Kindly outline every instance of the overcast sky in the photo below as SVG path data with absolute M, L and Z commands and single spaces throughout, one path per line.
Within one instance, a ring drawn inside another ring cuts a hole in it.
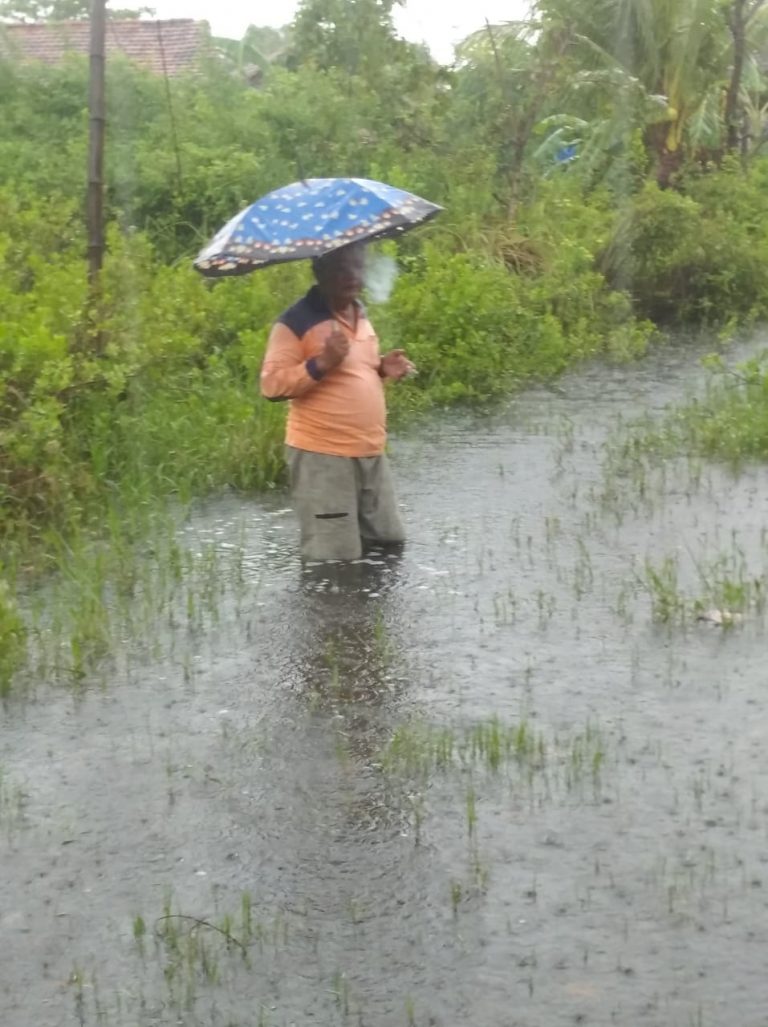
M 396 18 L 399 31 L 408 39 L 427 42 L 436 59 L 446 62 L 451 61 L 453 45 L 481 26 L 487 17 L 492 23 L 522 17 L 527 8 L 527 0 L 408 0 L 406 8 L 399 11 Z M 214 34 L 240 39 L 249 24 L 281 26 L 291 21 L 298 6 L 298 0 L 190 0 L 145 0 L 146 4 L 155 10 L 158 18 L 174 18 L 187 17 L 208 21 Z

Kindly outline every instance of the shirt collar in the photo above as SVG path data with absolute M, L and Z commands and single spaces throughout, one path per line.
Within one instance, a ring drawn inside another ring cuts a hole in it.
M 306 295 L 306 301 L 317 313 L 321 313 L 327 315 L 327 319 L 333 320 L 334 316 L 326 300 L 318 286 L 316 285 L 310 289 Z M 359 320 L 367 316 L 364 304 L 358 298 L 355 302 Z

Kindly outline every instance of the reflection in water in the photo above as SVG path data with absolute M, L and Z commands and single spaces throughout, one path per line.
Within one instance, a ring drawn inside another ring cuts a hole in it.
M 352 563 L 329 563 L 306 565 L 302 570 L 302 586 L 299 593 L 300 609 L 296 614 L 303 628 L 298 656 L 299 688 L 322 706 L 326 700 L 333 705 L 346 702 L 379 702 L 392 693 L 391 663 L 396 647 L 391 634 L 391 600 L 396 593 L 400 554 L 389 552 L 373 552 L 363 559 Z
M 296 637 L 292 676 L 298 701 L 311 716 L 312 729 L 332 738 L 343 774 L 351 770 L 356 780 L 355 787 L 346 791 L 346 818 L 367 830 L 403 818 L 403 811 L 390 809 L 394 797 L 388 791 L 377 764 L 391 737 L 405 675 L 403 648 L 396 635 L 398 587 L 402 552 L 389 549 L 369 552 L 363 559 L 350 563 L 305 564 L 296 598 L 300 608 L 291 615 L 301 628 Z

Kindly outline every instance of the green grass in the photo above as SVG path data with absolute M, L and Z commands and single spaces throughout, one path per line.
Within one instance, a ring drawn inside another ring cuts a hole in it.
M 528 778 L 564 767 L 574 781 L 580 775 L 597 776 L 605 759 L 604 741 L 598 728 L 589 723 L 584 730 L 546 739 L 544 733 L 537 731 L 525 720 L 506 725 L 495 716 L 486 721 L 462 728 L 440 728 L 418 723 L 404 724 L 394 734 L 382 757 L 382 765 L 387 773 L 426 779 L 435 772 L 464 772 L 479 768 L 494 776 L 505 769 L 516 769 Z M 477 795 L 471 786 L 466 793 L 466 819 L 471 834 L 477 822 Z
M 738 467 L 746 462 L 768 460 L 768 366 L 764 355 L 748 362 L 735 369 L 729 369 L 719 357 L 708 361 L 715 375 L 703 397 L 683 405 L 674 411 L 662 428 L 659 441 L 664 448 L 687 452 L 693 452 L 711 459 L 722 460 Z
M 25 794 L 23 789 L 18 783 L 11 779 L 0 764 L 0 828 L 13 829 L 21 820 L 24 813 Z
M 660 418 L 640 418 L 635 424 L 622 426 L 618 440 L 610 444 L 606 466 L 607 491 L 630 482 L 640 496 L 648 485 L 650 472 L 660 467 L 666 460 L 679 456 L 719 461 L 737 470 L 746 463 L 768 461 L 768 353 L 764 353 L 736 367 L 729 367 L 722 355 L 714 353 L 703 361 L 712 374 L 701 395 L 680 402 L 672 407 Z
M 768 594 L 768 572 L 750 573 L 744 552 L 736 548 L 709 561 L 694 560 L 694 581 L 687 589 L 680 583 L 679 558 L 666 557 L 659 565 L 647 560 L 637 580 L 650 599 L 652 619 L 659 624 L 681 626 L 698 619 L 707 619 L 714 614 L 721 627 L 732 627 L 748 614 L 763 614 Z
M 7 583 L 0 579 L 0 700 L 9 694 L 14 674 L 25 659 L 28 629 L 20 613 L 16 602 Z
M 99 540 L 81 532 L 67 540 L 49 532 L 48 544 L 52 570 L 37 574 L 33 583 L 27 583 L 20 600 L 13 624 L 20 625 L 15 653 L 16 688 L 21 689 L 36 681 L 76 686 L 108 669 L 128 640 L 134 640 L 149 652 L 161 644 L 173 645 L 174 634 L 183 625 L 196 634 L 217 622 L 221 598 L 228 590 L 241 597 L 243 582 L 243 548 L 239 544 L 223 552 L 210 543 L 193 550 L 182 546 L 178 532 L 181 513 L 156 509 L 141 521 L 110 519 L 107 532 Z

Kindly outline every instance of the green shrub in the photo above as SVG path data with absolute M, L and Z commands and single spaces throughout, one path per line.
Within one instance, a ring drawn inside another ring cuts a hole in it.
M 604 256 L 603 265 L 613 285 L 632 293 L 638 313 L 662 324 L 720 324 L 735 318 L 745 322 L 768 315 L 768 282 L 764 273 L 768 257 L 768 240 L 761 226 L 768 215 L 765 193 L 756 187 L 756 180 L 765 175 L 762 168 L 747 176 L 733 170 L 692 180 L 687 193 L 660 190 L 655 184 L 649 184 L 629 205 Z
M 97 311 L 88 315 L 81 233 L 74 233 L 72 212 L 58 202 L 20 201 L 0 192 L 3 233 L 0 237 L 0 303 L 5 311 L 0 327 L 0 534 L 34 532 L 47 523 L 75 525 L 98 518 L 104 496 L 124 487 L 158 498 L 171 493 L 187 496 L 226 484 L 248 487 L 273 483 L 280 474 L 283 409 L 258 400 L 258 373 L 271 320 L 305 288 L 307 269 L 293 266 L 237 280 L 210 284 L 185 263 L 174 267 L 159 262 L 145 237 L 112 231 Z
M 408 273 L 400 276 L 392 300 L 377 322 L 385 343 L 404 347 L 420 369 L 415 384 L 426 402 L 440 405 L 460 401 L 484 401 L 503 394 L 528 379 L 553 377 L 578 361 L 604 351 L 622 357 L 645 349 L 652 326 L 634 321 L 628 297 L 609 291 L 602 276 L 592 268 L 592 256 L 582 245 L 560 246 L 554 258 L 537 272 L 525 275 L 513 272 L 502 262 L 471 253 L 451 253 L 438 244 L 425 245 L 422 255 L 407 263 Z

